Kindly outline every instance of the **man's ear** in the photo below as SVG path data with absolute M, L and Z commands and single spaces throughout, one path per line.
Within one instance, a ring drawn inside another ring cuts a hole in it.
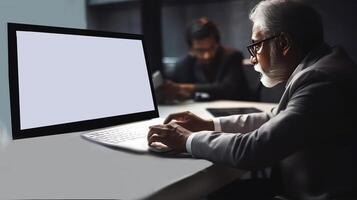
M 279 39 L 279 43 L 280 47 L 282 50 L 283 55 L 287 55 L 287 54 L 292 47 L 292 37 L 288 34 L 283 32 L 283 33 L 280 34 Z

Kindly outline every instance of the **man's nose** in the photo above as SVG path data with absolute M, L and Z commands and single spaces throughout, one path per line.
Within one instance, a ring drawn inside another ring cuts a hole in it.
M 250 60 L 253 65 L 257 64 L 257 60 L 256 56 L 252 57 L 254 56 L 250 56 Z
M 205 60 L 210 59 L 211 56 L 209 52 L 205 52 L 203 55 L 203 57 Z

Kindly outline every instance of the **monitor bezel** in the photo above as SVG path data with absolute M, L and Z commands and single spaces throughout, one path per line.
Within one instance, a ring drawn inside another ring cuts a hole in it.
M 159 117 L 159 116 L 151 74 L 151 69 L 149 65 L 147 51 L 146 49 L 143 35 L 137 34 L 111 32 L 94 30 L 71 28 L 37 25 L 13 23 L 8 23 L 8 67 L 10 100 L 11 118 L 12 133 L 13 139 L 17 139 L 42 136 L 54 135 L 103 128 L 117 125 Z M 141 40 L 142 42 L 148 77 L 150 84 L 154 107 L 154 110 L 129 114 L 115 116 L 81 121 L 33 128 L 21 130 L 20 114 L 18 72 L 17 51 L 17 44 L 16 31 L 27 31 L 48 33 L 52 33 L 76 35 L 103 37 L 128 39 Z

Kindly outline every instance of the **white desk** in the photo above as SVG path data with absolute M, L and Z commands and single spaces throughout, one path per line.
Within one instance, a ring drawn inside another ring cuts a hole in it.
M 81 138 L 79 133 L 72 133 L 58 135 L 32 138 L 12 141 L 0 147 L 0 199 L 57 198 L 100 198 L 123 199 L 141 199 L 145 198 L 162 199 L 180 199 L 188 197 L 196 198 L 203 194 L 206 194 L 239 177 L 243 173 L 239 170 L 212 166 L 212 162 L 190 158 L 175 158 L 161 157 L 150 154 L 135 154 L 118 150 L 95 144 Z M 275 104 L 268 104 L 245 102 L 217 101 L 206 103 L 185 103 L 181 105 L 159 107 L 160 116 L 164 117 L 173 112 L 178 112 L 188 110 L 205 117 L 210 115 L 205 111 L 205 107 L 232 107 L 237 106 L 246 107 L 253 106 L 265 110 L 272 108 Z

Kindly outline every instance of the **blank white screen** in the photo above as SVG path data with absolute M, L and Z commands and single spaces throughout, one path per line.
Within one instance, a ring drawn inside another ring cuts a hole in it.
M 108 117 L 140 112 L 155 110 L 143 49 L 141 40 L 61 34 L 17 31 L 18 68 L 20 115 L 20 124 L 21 130 L 26 129 Z

